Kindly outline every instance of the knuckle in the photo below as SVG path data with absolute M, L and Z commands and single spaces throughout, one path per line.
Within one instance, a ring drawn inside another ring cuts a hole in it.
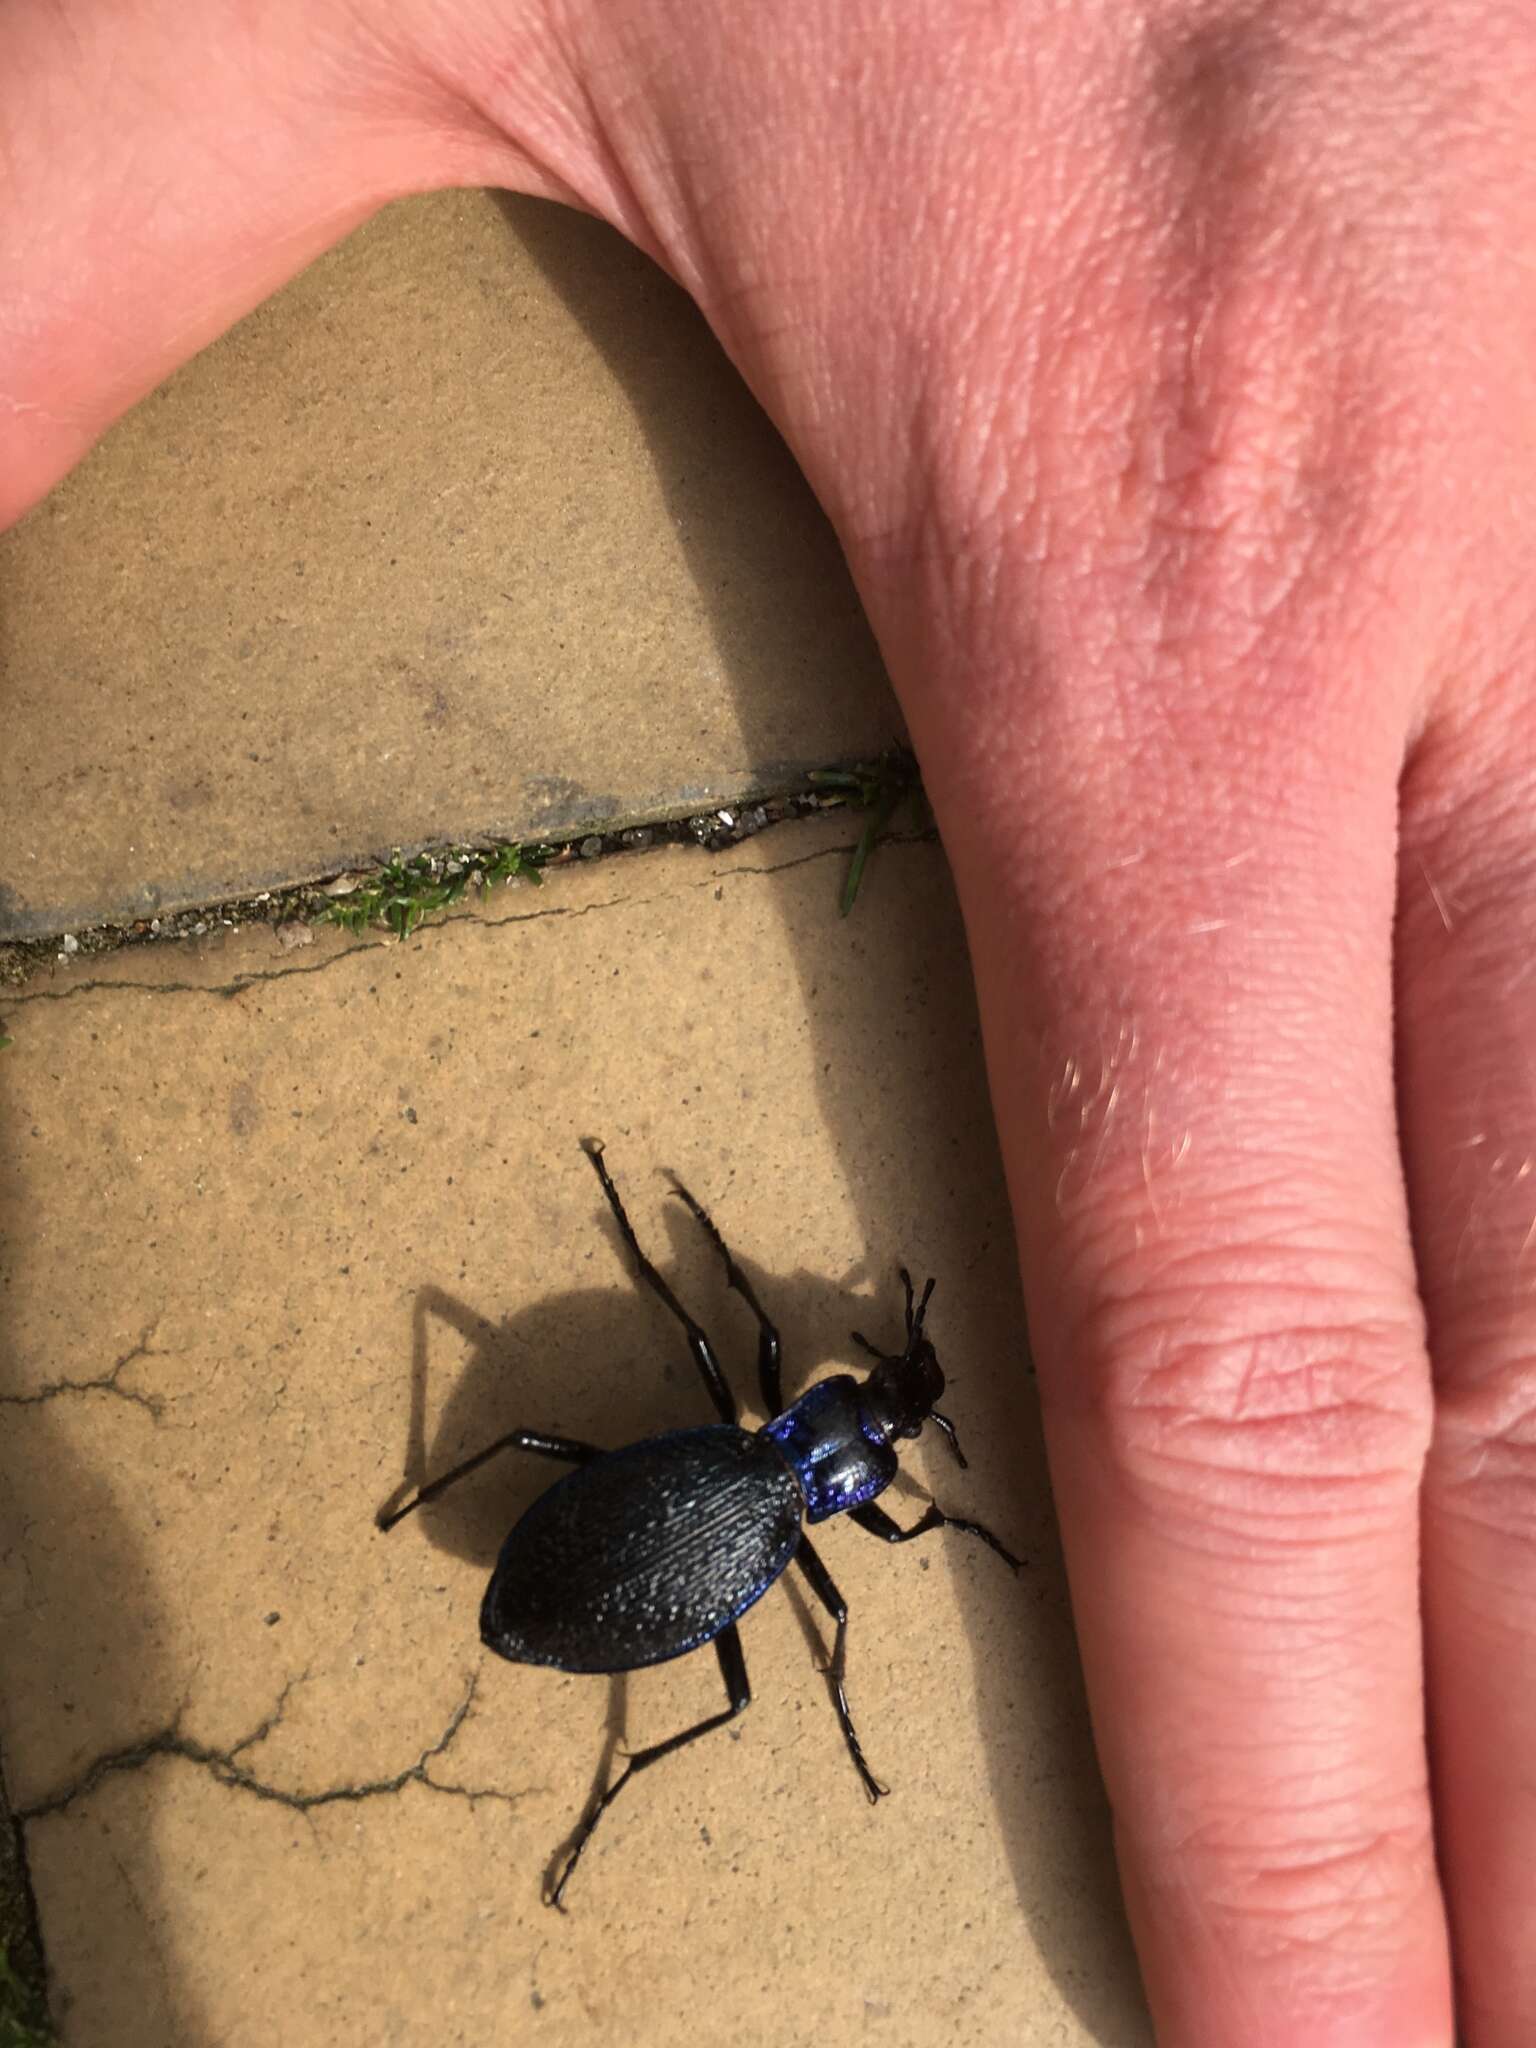
M 1082 1326 L 1069 1402 L 1087 1406 L 1120 1481 L 1158 1503 L 1257 1520 L 1283 1536 L 1276 1517 L 1363 1516 L 1373 1524 L 1419 1486 L 1431 1433 L 1431 1394 L 1414 1304 L 1361 1290 L 1327 1292 L 1305 1278 L 1254 1277 L 1255 1260 L 1235 1259 L 1229 1250 L 1214 1273 L 1202 1259 L 1140 1293 L 1104 1299 Z
M 1284 1815 L 1283 1835 L 1270 1814 L 1261 1821 L 1215 1821 L 1193 1829 L 1180 1846 L 1183 1868 L 1207 1899 L 1214 1917 L 1234 1932 L 1247 1952 L 1285 1956 L 1320 1948 L 1346 1951 L 1366 1969 L 1376 1947 L 1394 1948 L 1403 1923 L 1419 1910 L 1435 1864 L 1426 1793 L 1420 1788 L 1397 1803 L 1401 1811 L 1369 1814 L 1316 1812 Z

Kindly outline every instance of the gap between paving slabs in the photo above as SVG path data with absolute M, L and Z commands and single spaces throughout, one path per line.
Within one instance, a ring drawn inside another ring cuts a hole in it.
M 297 947 L 311 942 L 313 925 L 330 922 L 354 931 L 383 926 L 404 939 L 426 918 L 447 909 L 469 892 L 522 876 L 537 882 L 544 867 L 635 853 L 666 845 L 690 844 L 715 853 L 780 824 L 841 807 L 863 814 L 864 825 L 849 862 L 838 905 L 844 916 L 854 907 L 869 858 L 906 805 L 910 823 L 925 833 L 932 830 L 915 760 L 903 749 L 874 760 L 813 771 L 801 789 L 769 793 L 743 804 L 539 844 L 499 842 L 398 852 L 378 867 L 149 920 L 0 946 L 0 987 L 17 987 L 58 962 L 263 922 L 272 927 L 280 943 Z M 20 1828 L 11 1816 L 0 1769 L 0 2048 L 52 2048 L 46 2003 L 46 1971 Z M 0 1051 L 12 1043 L 0 1021 Z
M 402 940 L 428 917 L 450 907 L 469 892 L 521 877 L 538 882 L 544 869 L 586 859 L 610 858 L 667 845 L 693 844 L 714 854 L 777 825 L 832 809 L 851 808 L 865 820 L 844 881 L 839 910 L 850 914 L 873 848 L 891 832 L 904 806 L 919 832 L 932 829 L 915 759 L 905 749 L 894 749 L 874 761 L 841 764 L 810 772 L 801 788 L 765 793 L 730 806 L 543 841 L 440 845 L 396 853 L 374 868 L 345 870 L 333 876 L 122 925 L 112 924 L 0 945 L 0 988 L 19 988 L 46 967 L 123 949 L 263 923 L 289 948 L 310 944 L 313 926 L 327 922 L 358 933 L 372 926 L 393 930 Z M 0 1051 L 11 1043 L 0 1021 Z

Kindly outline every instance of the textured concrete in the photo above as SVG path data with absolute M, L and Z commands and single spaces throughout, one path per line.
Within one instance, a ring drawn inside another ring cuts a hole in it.
M 831 533 L 792 462 L 683 295 L 612 232 L 560 208 L 481 193 L 452 193 L 397 205 L 257 312 L 123 421 L 78 473 L 0 543 L 0 941 L 125 920 L 330 873 L 396 847 L 490 835 L 514 838 L 703 807 L 833 758 L 876 753 L 900 735 L 900 720 Z
M 410 941 L 328 939 L 284 955 L 268 934 L 129 953 L 57 974 L 0 1007 L 16 1043 L 0 1057 L 0 1633 L 0 1737 L 24 1828 L 67 2048 L 325 2048 L 504 2043 L 775 2048 L 865 2038 L 897 2048 L 1134 2048 L 1148 2039 L 1121 1926 L 1051 1518 L 1004 1192 L 995 1155 L 958 918 L 936 846 L 884 849 L 852 921 L 835 915 L 847 830 L 828 822 L 786 828 L 716 861 L 682 850 L 561 873 Z M 476 1604 L 503 1528 L 551 1473 L 506 1463 L 384 1538 L 372 1516 L 399 1484 L 524 1421 L 607 1442 L 709 1414 L 674 1326 L 629 1280 L 578 1138 L 600 1133 L 644 1235 L 747 1386 L 753 1327 L 656 1171 L 674 1166 L 708 1202 L 784 1326 L 791 1388 L 849 1352 L 849 1323 L 895 1335 L 898 1258 L 940 1278 L 931 1316 L 971 1472 L 927 1439 L 912 1452 L 904 1520 L 929 1484 L 941 1502 L 990 1522 L 1032 1561 L 1023 1578 L 955 1536 L 893 1552 L 842 1524 L 820 1546 L 852 1608 L 850 1692 L 869 1755 L 895 1794 L 872 1810 L 855 1784 L 816 1665 L 826 1635 L 797 1592 L 768 1597 L 743 1626 L 755 1702 L 740 1722 L 638 1780 L 611 1812 L 559 1918 L 539 1904 L 540 1879 L 617 1744 L 641 1745 L 714 1708 L 719 1676 L 708 1654 L 613 1683 L 505 1665 L 478 1647 Z

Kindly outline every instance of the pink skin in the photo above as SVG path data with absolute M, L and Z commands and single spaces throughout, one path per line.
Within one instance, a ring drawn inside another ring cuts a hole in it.
M 1536 25 L 1527 0 L 1349 1 L 1081 0 L 1079 5 L 789 0 L 209 0 L 194 36 L 173 0 L 13 0 L 0 19 L 0 520 L 21 514 L 135 397 L 382 201 L 409 190 L 483 180 L 571 200 L 611 219 L 686 283 L 789 440 L 836 521 L 917 739 L 968 919 L 1100 1748 L 1148 1987 L 1165 2048 L 1450 2048 L 1453 2005 L 1468 2048 L 1529 2048 L 1536 2030 L 1536 790 L 1532 649 L 1536 180 Z

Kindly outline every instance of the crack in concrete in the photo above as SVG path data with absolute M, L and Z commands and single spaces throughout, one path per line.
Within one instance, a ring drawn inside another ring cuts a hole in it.
M 855 843 L 846 843 L 835 847 L 818 849 L 809 853 L 764 866 L 742 865 L 685 886 L 694 889 L 722 885 L 743 876 L 760 877 L 784 873 L 796 868 L 829 859 L 851 856 L 855 849 Z M 917 845 L 936 839 L 936 834 L 928 833 L 888 834 L 879 842 L 882 848 Z
M 154 996 L 186 994 L 232 1001 L 254 986 L 327 972 L 360 954 L 391 949 L 401 943 L 393 938 L 380 938 L 345 947 L 321 962 L 245 972 L 224 983 L 143 982 L 100 978 L 76 983 L 65 989 L 36 991 L 5 1000 L 8 1017 L 39 1003 L 63 1003 L 93 992 L 142 993 Z M 551 918 L 577 918 L 617 908 L 646 908 L 664 898 L 625 895 L 580 906 L 551 905 L 496 918 L 464 913 L 416 928 L 411 942 L 437 937 L 448 930 L 495 929 Z M 683 885 L 684 889 L 718 888 L 742 876 L 767 877 L 818 861 L 849 856 L 852 846 L 839 845 L 765 865 L 735 867 Z M 884 845 L 915 844 L 927 835 L 890 835 Z
M 295 1686 L 308 1680 L 311 1673 L 307 1670 L 285 1682 L 274 1708 L 256 1727 L 223 1754 L 231 1765 L 236 1757 L 264 1741 L 283 1720 L 289 1697 Z
M 143 993 L 154 996 L 187 994 L 226 1000 L 237 998 L 256 985 L 324 973 L 361 954 L 394 948 L 400 941 L 381 938 L 342 948 L 327 959 L 313 964 L 245 972 L 226 983 L 139 982 L 98 979 L 77 983 L 64 990 L 38 990 L 6 1003 L 8 1015 L 37 1003 L 70 1001 L 84 994 L 98 992 Z M 653 900 L 625 897 L 582 906 L 553 906 L 493 920 L 464 915 L 417 927 L 410 937 L 413 943 L 451 929 L 506 926 L 555 917 L 579 917 L 632 902 Z
M 121 1374 L 139 1359 L 172 1355 L 151 1348 L 151 1340 L 159 1327 L 158 1320 L 146 1328 L 137 1343 L 119 1358 L 105 1374 L 84 1380 L 62 1379 L 48 1383 L 30 1394 L 0 1394 L 0 1407 L 23 1407 L 38 1406 L 67 1395 L 105 1393 L 144 1408 L 158 1426 L 161 1421 L 165 1405 L 161 1397 L 119 1384 Z
M 36 1004 L 67 1002 L 85 994 L 103 991 L 160 995 L 187 994 L 232 1000 L 258 984 L 327 972 L 341 962 L 363 953 L 384 949 L 395 942 L 381 938 L 345 947 L 325 960 L 311 964 L 245 972 L 226 983 L 192 984 L 176 982 L 145 982 L 98 979 L 80 982 L 60 990 L 39 990 L 6 1001 L 7 1015 Z
M 273 1711 L 257 1727 L 227 1750 L 219 1750 L 181 1735 L 178 1721 L 140 1742 L 97 1758 L 72 1784 L 29 1806 L 17 1809 L 13 1818 L 22 1827 L 64 1812 L 88 1797 L 107 1777 L 140 1769 L 163 1757 L 186 1761 L 208 1771 L 219 1784 L 306 1815 L 324 1806 L 392 1796 L 414 1782 L 436 1793 L 475 1802 L 488 1798 L 514 1805 L 528 1793 L 512 1794 L 493 1787 L 478 1788 L 445 1783 L 429 1775 L 428 1765 L 447 1751 L 470 1713 L 476 1694 L 479 1674 L 472 1674 L 466 1691 L 437 1740 L 425 1748 L 411 1765 L 391 1776 L 352 1785 L 331 1786 L 315 1792 L 293 1792 L 258 1778 L 234 1759 L 270 1734 L 282 1719 L 289 1693 L 299 1680 L 289 1680 Z

